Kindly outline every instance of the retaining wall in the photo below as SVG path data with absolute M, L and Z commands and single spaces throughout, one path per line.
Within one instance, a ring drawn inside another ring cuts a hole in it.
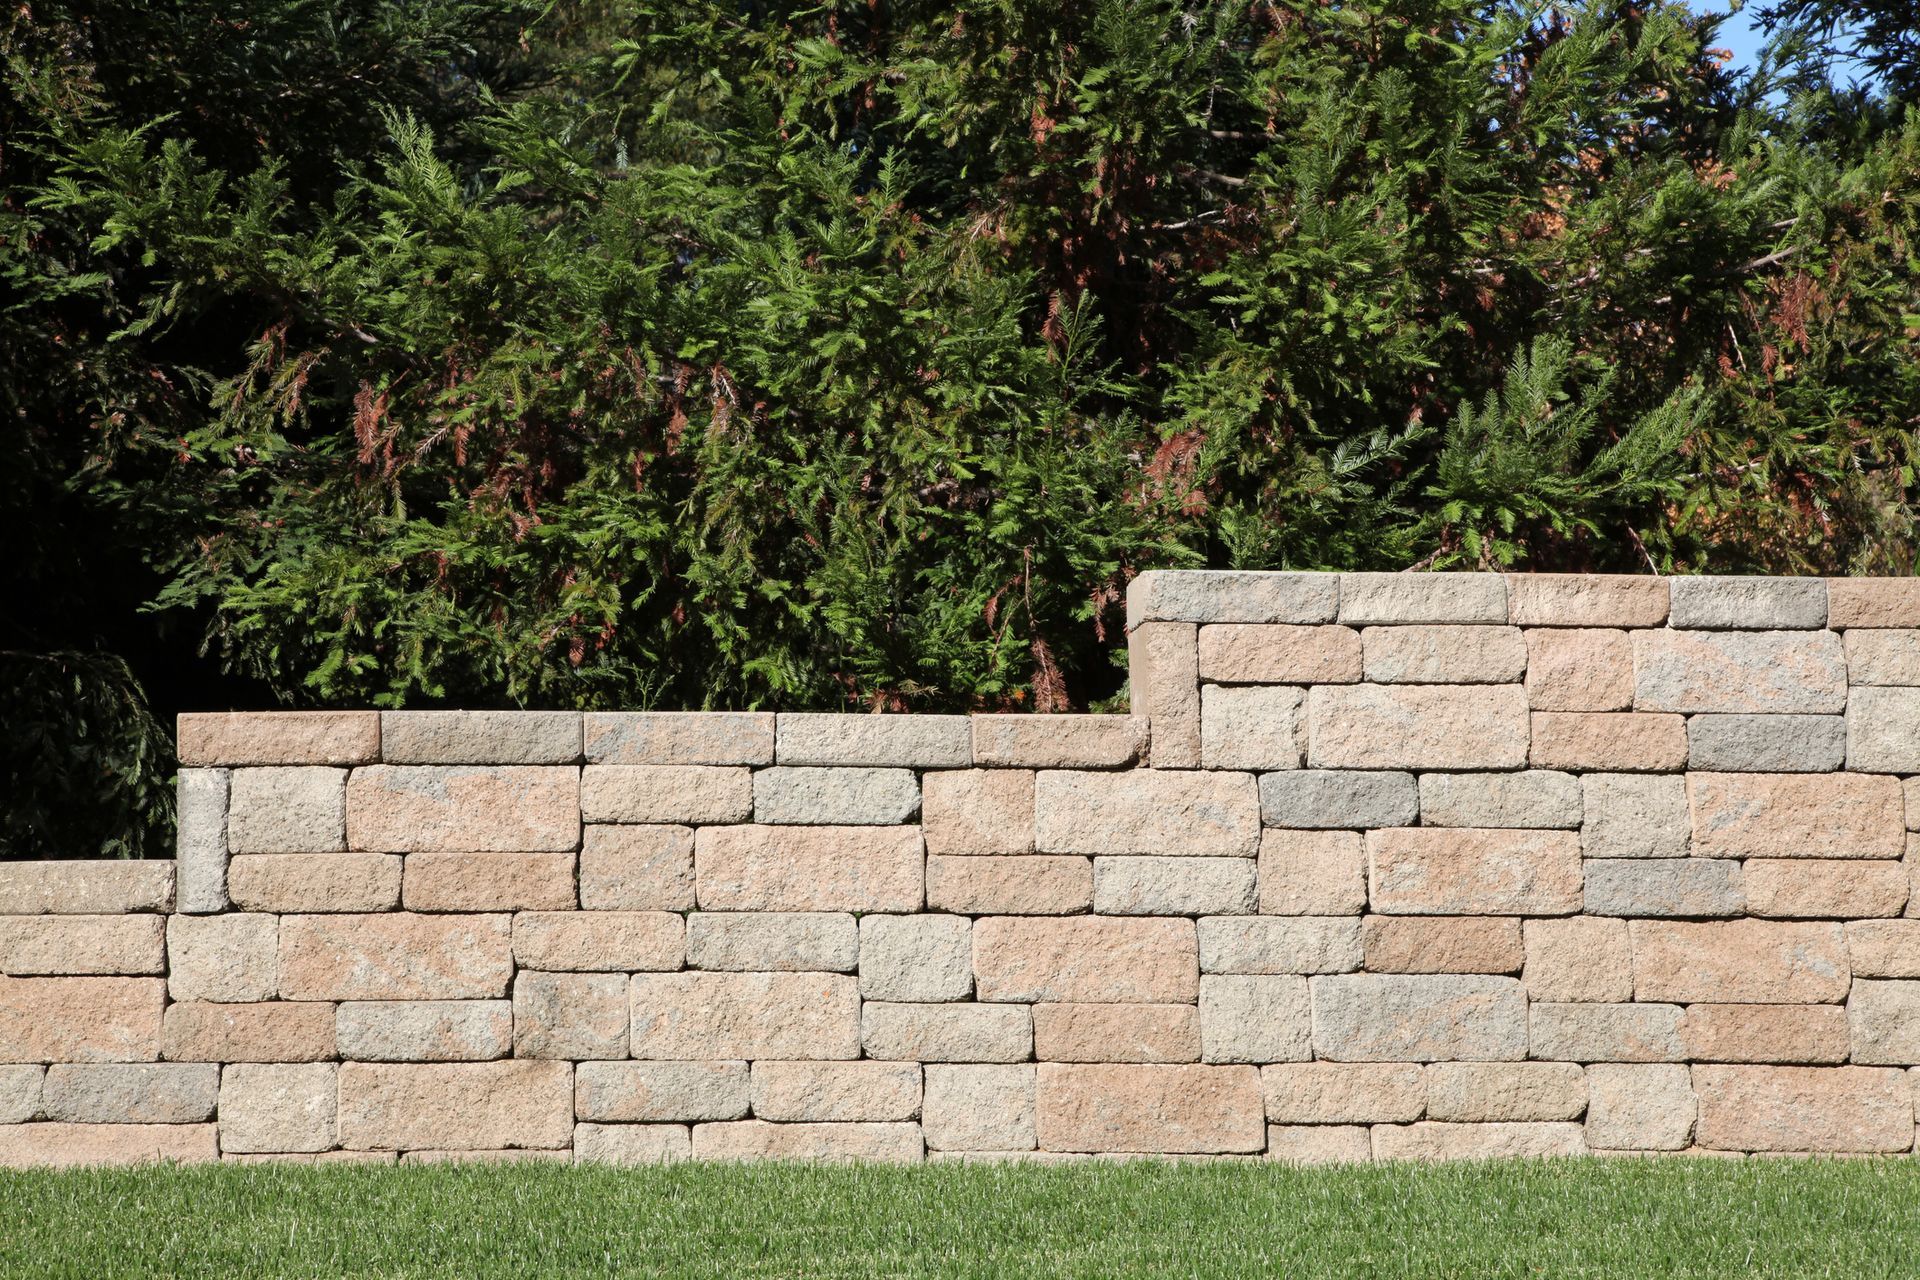
M 1920 904 L 1911 893 L 1920 775 L 1920 581 L 1150 572 L 1129 593 L 1136 717 L 360 712 L 183 716 L 178 875 L 171 863 L 0 863 L 0 1163 L 168 1158 L 406 1160 L 500 1154 L 565 1158 L 1238 1155 L 1307 1160 L 1653 1151 L 1886 1153 L 1914 1150 L 1920 1032 Z

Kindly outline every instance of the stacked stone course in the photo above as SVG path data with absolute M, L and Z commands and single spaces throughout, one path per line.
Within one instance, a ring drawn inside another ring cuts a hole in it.
M 1062 1159 L 1141 1155 L 1331 1161 L 1592 1153 L 1912 1152 L 1920 1080 L 1920 580 L 1152 572 L 1128 596 L 1135 716 L 874 716 L 764 713 L 330 712 L 183 716 L 177 863 L 0 863 L 0 1163 L 537 1158 L 633 1163 L 687 1158 Z

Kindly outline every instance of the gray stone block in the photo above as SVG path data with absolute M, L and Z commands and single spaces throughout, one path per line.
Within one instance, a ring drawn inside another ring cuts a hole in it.
M 1669 626 L 1677 628 L 1764 630 L 1781 629 L 1819 629 L 1827 624 L 1828 598 L 1825 580 L 1748 576 L 1680 576 L 1670 579 L 1671 600 Z
M 1582 824 L 1583 800 L 1581 781 L 1571 774 L 1548 770 L 1532 770 L 1513 773 L 1425 774 L 1419 778 L 1419 804 L 1423 825 L 1454 827 L 1575 829 Z
M 1260 778 L 1259 789 L 1262 819 L 1266 825 L 1300 829 L 1364 829 L 1411 825 L 1419 815 L 1419 797 L 1414 775 L 1404 772 L 1311 769 L 1267 774 Z
M 1366 572 L 1340 574 L 1339 622 L 1351 625 L 1416 623 L 1465 623 L 1504 624 L 1509 621 L 1506 579 L 1495 574 Z
M 1685 780 L 1679 775 L 1633 774 L 1590 774 L 1583 776 L 1584 808 L 1582 851 L 1587 858 L 1671 858 L 1687 856 L 1691 843 L 1691 824 Z
M 1842 716 L 1799 715 L 1701 714 L 1688 719 L 1689 768 L 1696 770 L 1760 772 L 1826 772 L 1841 768 L 1846 755 L 1847 719 Z
M 919 813 L 921 796 L 918 778 L 911 769 L 806 767 L 780 766 L 755 772 L 753 779 L 754 820 L 761 823 L 793 825 L 890 825 L 912 820 Z
M 1184 915 L 1251 914 L 1256 908 L 1256 866 L 1253 860 L 1242 858 L 1190 858 L 1118 857 L 1094 859 L 1094 912 L 1109 915 Z
M 1586 859 L 1584 908 L 1589 915 L 1617 917 L 1730 917 L 1740 914 L 1744 907 L 1740 863 L 1730 860 L 1699 858 L 1633 858 L 1617 860 Z
M 1337 1061 L 1427 1062 L 1522 1060 L 1528 1052 L 1528 1011 L 1521 981 L 1507 977 L 1472 975 L 1395 975 L 1349 974 L 1311 978 L 1313 1045 L 1317 1057 Z
M 48 1068 L 40 1107 L 47 1120 L 91 1124 L 179 1124 L 204 1122 L 213 1119 L 219 1091 L 220 1067 L 215 1064 L 154 1063 L 122 1064 L 54 1064 Z
M 446 764 L 564 764 L 576 762 L 582 755 L 582 717 L 578 711 L 493 711 L 434 710 L 381 712 L 381 759 L 387 763 Z
M 1332 621 L 1339 606 L 1341 575 L 1331 573 L 1157 570 L 1140 574 L 1128 585 L 1128 628 L 1152 621 L 1171 621 L 1193 623 L 1319 623 Z
M 227 875 L 228 854 L 227 823 L 231 771 L 224 769 L 182 769 L 177 778 L 176 910 L 189 914 L 211 914 L 228 908 Z
M 1846 765 L 1850 770 L 1895 773 L 1920 773 L 1920 688 L 1853 688 L 1847 708 L 1847 734 Z

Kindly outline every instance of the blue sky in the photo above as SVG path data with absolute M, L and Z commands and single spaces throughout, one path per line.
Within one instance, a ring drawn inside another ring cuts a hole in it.
M 1757 5 L 1749 4 L 1744 12 L 1734 14 L 1721 28 L 1717 45 L 1731 49 L 1734 55 L 1733 66 L 1738 69 L 1752 68 L 1765 38 L 1758 28 L 1756 15 Z M 1725 11 L 1725 4 L 1706 3 L 1695 11 Z

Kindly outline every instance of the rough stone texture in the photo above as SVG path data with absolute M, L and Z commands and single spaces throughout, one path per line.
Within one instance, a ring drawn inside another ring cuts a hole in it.
M 1413 1062 L 1514 1060 L 1526 1057 L 1528 1041 L 1527 1006 L 1520 982 L 1506 977 L 1455 975 L 1392 975 L 1352 974 L 1312 977 L 1313 1046 L 1317 1057 L 1337 1061 Z
M 575 855 L 560 852 L 494 853 L 420 853 L 407 856 L 402 901 L 410 911 L 469 911 L 568 910 L 576 906 Z
M 514 1005 L 506 1000 L 380 1000 L 339 1004 L 335 1029 L 340 1057 L 352 1060 L 383 1062 L 428 1061 L 484 1061 L 507 1057 L 513 1051 Z
M 1255 1152 L 1264 1147 L 1265 1129 L 1259 1074 L 1252 1066 L 1175 1065 L 1106 1065 L 1041 1063 L 1037 1069 L 1036 1114 L 1039 1147 L 1049 1151 L 1172 1153 Z
M 1505 624 L 1509 621 L 1506 582 L 1497 575 L 1474 575 L 1367 572 L 1340 574 L 1339 622 L 1351 625 L 1380 624 L 1461 623 Z
M 1920 630 L 1908 629 L 1888 630 L 1848 630 L 1843 637 L 1849 683 L 1853 686 L 1920 686 Z
M 594 826 L 585 829 L 577 872 L 580 907 L 590 910 L 691 910 L 695 904 L 694 841 L 692 829 L 677 825 Z
M 1689 769 L 1700 770 L 1764 772 L 1824 772 L 1840 768 L 1846 754 L 1848 719 L 1842 716 L 1725 714 L 1692 716 L 1688 723 Z
M 1920 978 L 1920 920 L 1869 920 L 1846 923 L 1845 932 L 1853 974 L 1857 977 L 1891 977 Z
M 1900 858 L 1905 849 L 1902 790 L 1892 777 L 1852 774 L 1805 775 L 1775 774 L 1697 773 L 1687 777 L 1696 856 L 1829 858 L 1868 857 Z
M 695 1159 L 719 1161 L 769 1159 L 817 1162 L 855 1161 L 891 1163 L 917 1163 L 925 1153 L 919 1125 L 907 1122 L 887 1123 L 775 1124 L 757 1119 L 696 1125 L 693 1131 L 692 1151 Z
M 852 824 L 889 825 L 912 820 L 919 811 L 921 800 L 919 782 L 911 769 L 837 768 L 806 766 L 779 766 L 754 773 L 752 787 L 754 820 L 765 824 Z
M 1129 627 L 1129 682 L 1132 710 L 1145 715 L 1150 725 L 1149 763 L 1155 768 L 1195 768 L 1200 762 L 1201 708 L 1197 669 L 1197 627 L 1191 623 L 1150 621 Z
M 627 977 L 616 973 L 548 973 L 522 970 L 515 976 L 512 997 L 514 1057 L 525 1059 L 619 1059 L 627 1057 L 630 1015 Z
M 687 1160 L 692 1158 L 691 1132 L 685 1125 L 663 1124 L 632 1124 L 608 1125 L 582 1122 L 574 1127 L 573 1150 L 575 1162 L 630 1167 Z
M 1861 688 L 1853 689 L 1847 707 L 1846 767 L 1859 771 L 1920 773 L 1920 688 Z
M 631 980 L 631 1053 L 635 1058 L 672 1061 L 730 1059 L 849 1059 L 859 1057 L 861 1007 L 855 978 L 846 975 L 806 973 L 699 973 L 635 974 Z
M 393 910 L 400 903 L 402 859 L 397 855 L 327 853 L 311 854 L 238 855 L 229 862 L 228 885 L 232 904 L 243 911 L 272 912 L 368 912 Z
M 524 968 L 552 971 L 651 971 L 679 969 L 685 958 L 685 923 L 677 914 L 662 912 L 522 912 L 512 919 L 512 952 L 514 960 Z
M 227 831 L 229 853 L 284 853 L 323 852 L 345 848 L 346 770 L 323 767 L 240 768 L 231 773 Z
M 1174 1063 L 1198 1061 L 1201 1049 L 1200 1013 L 1193 1005 L 1131 1004 L 1079 1004 L 1055 1003 L 1033 1006 L 1034 1055 L 1041 1061 Z
M 1202 680 L 1226 684 L 1325 684 L 1358 682 L 1362 672 L 1362 650 L 1359 632 L 1349 627 L 1227 624 L 1201 627 L 1198 637 L 1198 676 Z
M 563 1148 L 571 1142 L 573 1122 L 572 1066 L 563 1062 L 512 1061 L 447 1064 L 341 1064 L 338 1074 L 340 1144 L 349 1149 L 424 1149 L 466 1151 L 529 1148 Z
M 1674 858 L 1687 856 L 1691 846 L 1691 821 L 1684 777 L 1602 773 L 1583 776 L 1584 820 L 1581 828 L 1583 854 L 1590 858 Z
M 1898 916 L 1907 905 L 1910 892 L 1908 868 L 1902 863 L 1884 860 L 1749 859 L 1744 865 L 1747 911 L 1754 916 L 1785 918 L 1861 918 Z
M 575 1111 L 580 1120 L 632 1123 L 721 1121 L 746 1117 L 749 1107 L 749 1064 L 735 1061 L 582 1062 L 576 1070 Z
M 1001 768 L 1119 768 L 1135 763 L 1147 749 L 1148 718 L 1136 715 L 1050 714 L 984 714 L 972 716 L 973 759 L 977 765 Z
M 1860 627 L 1894 628 L 1920 626 L 1920 578 L 1883 578 L 1829 579 L 1826 583 L 1829 595 L 1829 626 L 1838 629 Z
M 165 971 L 165 919 L 156 915 L 0 916 L 0 973 L 17 976 L 108 975 L 149 975 Z
M 1912 1150 L 1914 1143 L 1914 1100 L 1902 1071 L 1871 1067 L 1702 1066 L 1693 1067 L 1692 1080 L 1699 1101 L 1698 1144 L 1721 1150 L 1868 1153 Z
M 1201 761 L 1203 768 L 1265 770 L 1299 768 L 1304 751 L 1305 735 L 1301 712 L 1303 696 L 1299 689 L 1282 686 L 1225 686 L 1207 685 L 1202 687 Z
M 1043 852 L 1117 855 L 1196 856 L 1254 856 L 1258 850 L 1261 805 L 1253 778 L 1245 773 L 1143 771 L 1131 774 L 1061 771 L 1036 775 L 1037 848 Z
M 752 772 L 744 767 L 587 765 L 581 774 L 580 785 L 581 815 L 586 823 L 729 823 L 747 821 L 755 812 L 756 789 Z
M 1680 1031 L 1684 1011 L 1677 1004 L 1547 1003 L 1536 1001 L 1529 1006 L 1531 1053 L 1537 1059 L 1585 1062 L 1677 1062 L 1685 1057 Z
M 1500 1122 L 1467 1124 L 1425 1121 L 1405 1126 L 1381 1126 L 1373 1130 L 1374 1156 L 1383 1161 L 1446 1161 L 1476 1159 L 1543 1158 L 1584 1154 L 1585 1148 L 1581 1126 L 1573 1123 Z
M 165 912 L 173 906 L 173 864 L 160 860 L 79 859 L 0 862 L 0 915 L 78 915 Z
M 751 766 L 773 764 L 775 749 L 775 717 L 773 713 L 723 712 L 587 712 L 584 717 L 584 756 L 590 764 Z
M 1532 737 L 1529 761 L 1534 768 L 1565 769 L 1580 771 L 1659 772 L 1683 768 L 1688 750 L 1683 716 L 1672 714 L 1590 712 L 1535 712 L 1531 718 Z
M 281 995 L 293 1000 L 420 1000 L 505 997 L 512 969 L 510 916 L 502 915 L 440 915 L 386 913 L 287 916 L 280 919 L 278 964 Z M 194 998 L 242 999 L 258 997 L 202 995 Z M 181 998 L 176 976 L 173 994 Z
M 1427 1076 L 1419 1065 L 1392 1063 L 1299 1062 L 1271 1065 L 1261 1069 L 1267 1116 L 1272 1122 L 1294 1124 L 1345 1124 L 1400 1123 L 1421 1119 L 1427 1107 Z
M 948 1151 L 1029 1151 L 1037 1146 L 1035 1110 L 1035 1068 L 1030 1065 L 935 1065 L 927 1067 L 923 1124 L 928 1147 Z
M 165 1009 L 161 1057 L 174 1061 L 219 1063 L 319 1061 L 336 1057 L 335 1005 L 315 1002 L 261 1002 L 230 1004 L 178 1001 Z
M 872 1062 L 820 1062 L 764 1061 L 752 1065 L 751 1096 L 753 1114 L 763 1120 L 809 1122 L 905 1121 L 918 1117 L 921 1106 L 921 1068 L 915 1064 Z
M 1764 630 L 1777 629 L 1816 629 L 1826 626 L 1828 613 L 1827 584 L 1819 579 L 1721 576 L 1693 577 L 1682 576 L 1670 579 L 1671 603 L 1669 626 L 1676 628 Z
M 1267 830 L 1263 832 L 1257 868 L 1259 912 L 1268 915 L 1357 915 L 1366 905 L 1366 870 L 1363 840 L 1357 832 L 1320 830 Z
M 1636 685 L 1635 706 L 1640 711 L 1696 713 L 1839 713 L 1847 708 L 1846 666 L 1840 638 L 1832 632 L 1647 630 L 1634 633 Z
M 1322 623 L 1332 621 L 1341 600 L 1341 575 L 1309 572 L 1190 571 L 1160 570 L 1140 574 L 1129 584 L 1127 596 L 1128 628 L 1137 629 L 1140 624 L 1161 619 L 1196 623 Z
M 1523 981 L 1533 1001 L 1606 1003 L 1630 1001 L 1633 997 L 1632 949 L 1628 927 L 1623 920 L 1576 917 L 1558 920 L 1529 920 L 1524 923 L 1525 959 Z
M 1313 770 L 1263 775 L 1258 784 L 1263 821 L 1272 826 L 1305 829 L 1363 829 L 1412 825 L 1418 817 L 1418 791 L 1414 775 L 1402 772 Z
M 974 965 L 979 999 L 984 1001 L 1165 1003 L 1194 1002 L 1198 991 L 1198 958 L 1194 923 L 1185 920 L 1094 917 L 1054 918 L 990 917 L 976 921 L 973 928 Z
M 686 951 L 688 967 L 697 969 L 747 972 L 798 971 L 852 972 L 859 962 L 859 938 L 855 919 L 847 913 L 696 913 L 687 917 Z
M 0 1125 L 13 1125 L 31 1121 L 40 1112 L 42 1087 L 46 1069 L 38 1065 L 0 1065 Z
M 197 1000 L 243 1002 L 273 999 L 280 987 L 279 918 L 263 914 L 231 914 L 200 917 L 177 915 L 167 921 L 168 992 L 175 1001 Z
M 776 762 L 785 765 L 881 766 L 936 769 L 962 767 L 972 763 L 972 731 L 970 717 L 958 715 L 889 715 L 810 713 L 780 713 L 777 719 Z
M 177 720 L 177 749 L 181 766 L 356 765 L 379 759 L 381 740 L 379 713 L 369 711 L 186 713 Z
M 1738 1003 L 1819 1003 L 1845 999 L 1851 974 L 1841 925 L 1748 920 L 1702 923 L 1637 920 L 1630 924 L 1634 953 L 1635 996 L 1643 1001 Z
M 374 765 L 353 770 L 347 786 L 347 837 L 351 848 L 378 851 L 571 851 L 579 845 L 581 824 L 580 770 L 569 766 L 436 766 Z
M 1581 852 L 1578 837 L 1569 832 L 1462 828 L 1452 829 L 1413 828 L 1368 832 L 1370 904 L 1374 911 L 1389 914 L 1486 915 L 1555 915 L 1578 911 L 1581 903 Z
M 1312 1056 L 1311 1019 L 1306 977 L 1294 976 L 1207 976 L 1200 980 L 1199 1003 L 1203 1061 L 1211 1063 L 1264 1063 L 1307 1060 Z
M 1503 626 L 1408 625 L 1367 627 L 1362 634 L 1365 680 L 1378 683 L 1452 684 L 1499 684 L 1521 680 L 1527 668 L 1528 649 L 1519 628 Z
M 960 1003 L 921 1004 L 866 1001 L 860 1009 L 861 1041 L 868 1058 L 932 1062 L 1015 1062 L 1028 1060 L 1033 1050 L 1033 1020 L 1025 1006 Z
M 1632 858 L 1615 860 L 1588 858 L 1585 862 L 1585 911 L 1592 916 L 1635 917 L 1729 917 L 1741 914 L 1745 903 L 1742 887 L 1742 864 L 1732 860 L 1697 858 L 1648 859 Z
M 437 711 L 387 711 L 380 714 L 380 759 L 391 764 L 485 764 L 508 765 L 573 764 L 582 756 L 582 724 L 580 712 L 554 711 L 489 711 L 441 710 Z
M 1313 687 L 1306 698 L 1309 729 L 1308 764 L 1315 768 L 1380 769 L 1511 769 L 1527 764 L 1529 731 L 1525 690 L 1516 684 L 1479 687 L 1354 685 Z
M 1520 919 L 1497 917 L 1420 917 L 1368 916 L 1361 921 L 1364 968 L 1373 973 L 1467 973 L 1518 974 L 1525 960 Z
M 1359 922 L 1349 917 L 1312 917 L 1225 916 L 1205 918 L 1197 922 L 1200 968 L 1204 973 L 1269 974 L 1336 973 L 1359 969 L 1363 958 Z
M 215 1125 L 80 1125 L 55 1122 L 0 1126 L 0 1168 L 56 1168 L 157 1163 L 197 1163 L 219 1159 Z
M 1589 1096 L 1585 1074 L 1579 1065 L 1557 1062 L 1436 1062 L 1427 1068 L 1427 1118 L 1438 1121 L 1558 1121 L 1578 1119 L 1586 1110 Z
M 931 854 L 952 855 L 1025 854 L 1034 849 L 1034 774 L 1025 771 L 996 769 L 942 771 L 925 774 L 923 782 L 922 818 L 927 849 Z
M 920 831 L 914 827 L 803 827 L 742 826 L 699 829 L 695 841 L 697 896 L 700 907 L 706 910 L 904 912 L 920 910 L 924 892 L 924 863 Z
M 41 1094 L 40 1114 L 48 1121 L 86 1123 L 181 1124 L 213 1120 L 220 1089 L 221 1068 L 213 1064 L 157 1063 L 121 1064 L 54 1064 L 47 1069 Z
M 1515 773 L 1425 774 L 1418 780 L 1421 821 L 1425 826 L 1446 827 L 1575 829 L 1582 825 L 1583 801 L 1581 779 L 1559 771 L 1535 770 Z
M 1850 1049 L 1847 1010 L 1835 1005 L 1694 1004 L 1687 1007 L 1680 1031 L 1685 1058 L 1698 1062 L 1825 1064 L 1844 1062 Z
M 1093 861 L 1087 857 L 1071 856 L 1019 855 L 949 857 L 929 856 L 926 863 L 927 905 L 930 910 L 976 915 L 999 914 L 1056 915 L 1089 911 L 1093 893 Z
M 1531 709 L 1541 711 L 1607 712 L 1631 709 L 1634 694 L 1633 653 L 1626 631 L 1601 629 L 1539 629 L 1526 632 L 1527 658 L 1525 685 Z
M 1511 574 L 1507 576 L 1511 623 L 1522 626 L 1559 627 L 1657 627 L 1666 622 L 1671 604 L 1668 578 L 1625 575 L 1553 574 Z
M 1256 909 L 1256 864 L 1244 858 L 1172 858 L 1128 857 L 1094 859 L 1094 911 L 1110 915 L 1189 915 L 1251 913 Z
M 222 1150 L 230 1152 L 319 1152 L 336 1145 L 337 1067 L 331 1063 L 305 1063 L 297 1064 L 238 1064 L 223 1069 L 219 1087 L 220 1135 Z
M 1920 1061 L 1920 980 L 1863 980 L 1854 982 L 1847 1007 L 1851 1039 L 1851 1056 L 1854 1063 L 1871 1064 L 1911 1065 Z
M 1294 1165 L 1330 1165 L 1363 1163 L 1372 1160 L 1370 1131 L 1362 1126 L 1307 1125 L 1303 1126 L 1269 1125 L 1267 1159 Z
M 859 988 L 863 999 L 921 1003 L 966 999 L 973 994 L 972 952 L 974 927 L 966 917 L 954 915 L 869 916 L 861 918 L 858 929 Z
M 1697 1105 L 1688 1069 L 1680 1065 L 1639 1065 L 1607 1064 L 1588 1068 L 1587 1088 L 1590 1098 L 1585 1130 L 1587 1147 L 1598 1150 L 1675 1151 L 1686 1149 L 1692 1139 Z

